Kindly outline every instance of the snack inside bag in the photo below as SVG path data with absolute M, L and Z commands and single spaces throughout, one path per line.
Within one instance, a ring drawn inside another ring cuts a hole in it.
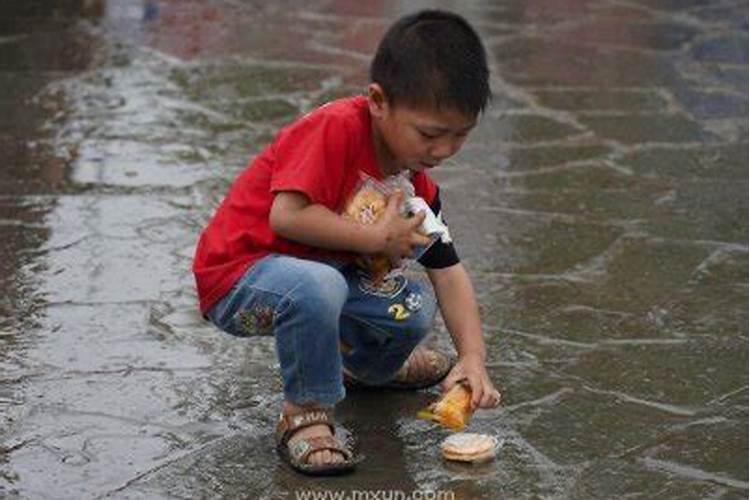
M 438 239 L 449 242 L 450 238 L 447 228 L 432 211 L 428 205 L 422 198 L 414 196 L 414 188 L 406 173 L 389 177 L 382 182 L 364 174 L 359 184 L 344 209 L 343 215 L 365 225 L 374 224 L 384 215 L 388 198 L 397 191 L 402 191 L 405 196 L 405 200 L 399 208 L 401 215 L 406 218 L 410 217 L 421 211 L 425 211 L 426 215 L 425 220 L 420 227 L 420 232 L 429 236 L 432 241 L 427 246 L 416 248 L 410 258 L 417 259 Z M 358 258 L 356 263 L 369 274 L 371 280 L 375 283 L 380 283 L 395 268 L 385 255 L 369 255 Z M 404 266 L 397 266 L 398 270 Z
M 437 402 L 433 403 L 426 408 L 418 412 L 417 417 L 423 419 L 433 421 L 451 429 L 457 431 L 463 430 L 470 420 L 473 414 L 471 403 L 472 393 L 470 389 L 461 383 L 457 383 L 444 395 Z
M 364 176 L 344 209 L 343 215 L 361 224 L 368 225 L 376 223 L 384 214 L 389 194 L 389 186 L 368 176 Z M 368 255 L 359 257 L 356 262 L 358 266 L 367 272 L 374 283 L 380 283 L 392 269 L 389 259 L 384 255 Z M 391 192 L 396 191 L 392 188 Z

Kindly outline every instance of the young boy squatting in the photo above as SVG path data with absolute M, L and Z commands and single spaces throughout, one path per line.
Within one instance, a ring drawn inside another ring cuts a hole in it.
M 425 215 L 403 218 L 398 211 L 404 193 L 390 195 L 383 216 L 372 225 L 364 225 L 340 215 L 363 174 L 379 179 L 407 172 L 417 196 L 424 198 L 436 214 L 440 212 L 439 188 L 427 173 L 460 149 L 490 98 L 486 55 L 479 37 L 464 19 L 449 12 L 430 10 L 400 18 L 385 34 L 372 61 L 367 95 L 341 99 L 318 108 L 281 130 L 273 142 L 238 176 L 200 238 L 193 265 L 202 313 L 223 330 L 238 336 L 274 334 L 284 387 L 284 401 L 277 434 L 280 453 L 297 470 L 318 475 L 352 470 L 351 450 L 333 435 L 332 407 L 345 397 L 344 381 L 373 386 L 412 388 L 441 384 L 445 391 L 461 380 L 472 388 L 474 407 L 491 408 L 501 400 L 485 368 L 486 354 L 478 308 L 472 284 L 451 243 L 435 242 L 420 259 L 432 286 L 397 275 L 376 286 L 353 263 L 355 255 L 386 255 L 394 264 L 430 240 L 417 231 Z M 431 329 L 438 306 L 459 356 L 452 368 L 445 356 L 418 345 Z

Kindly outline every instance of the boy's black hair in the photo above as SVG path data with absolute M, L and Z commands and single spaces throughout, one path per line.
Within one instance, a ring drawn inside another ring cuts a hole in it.
M 370 67 L 370 80 L 381 85 L 390 105 L 404 105 L 412 108 L 431 106 L 440 109 L 453 109 L 468 114 L 475 115 L 484 110 L 491 96 L 489 85 L 489 74 L 485 50 L 478 35 L 464 18 L 456 14 L 440 10 L 424 10 L 401 18 L 389 28 L 379 45 Z

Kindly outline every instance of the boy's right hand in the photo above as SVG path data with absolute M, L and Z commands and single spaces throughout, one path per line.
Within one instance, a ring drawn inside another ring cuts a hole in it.
M 411 255 L 414 247 L 428 245 L 431 239 L 417 231 L 427 215 L 422 211 L 410 218 L 404 218 L 400 213 L 399 209 L 405 197 L 402 191 L 397 191 L 388 198 L 386 207 L 383 216 L 376 222 L 376 226 L 383 235 L 383 246 L 382 253 L 388 257 L 392 264 L 398 265 L 402 259 Z

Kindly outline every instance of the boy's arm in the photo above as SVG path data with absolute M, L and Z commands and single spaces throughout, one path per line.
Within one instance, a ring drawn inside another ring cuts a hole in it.
M 467 272 L 460 262 L 447 268 L 426 270 L 434 287 L 440 310 L 459 356 L 458 361 L 443 383 L 444 388 L 448 389 L 460 380 L 465 378 L 472 389 L 472 403 L 474 407 L 492 408 L 500 402 L 500 394 L 495 388 L 485 368 L 486 350 L 483 338 L 479 311 L 472 284 Z
M 311 203 L 305 194 L 294 191 L 281 191 L 276 194 L 269 215 L 270 226 L 275 233 L 288 239 L 316 247 L 334 250 L 350 251 L 358 253 L 384 253 L 394 261 L 411 254 L 412 246 L 429 244 L 429 239 L 415 231 L 423 221 L 425 214 L 421 213 L 410 219 L 405 219 L 400 216 L 398 210 L 403 194 L 397 194 L 390 197 L 383 216 L 375 224 L 367 226 L 348 219 L 330 210 L 323 205 Z

